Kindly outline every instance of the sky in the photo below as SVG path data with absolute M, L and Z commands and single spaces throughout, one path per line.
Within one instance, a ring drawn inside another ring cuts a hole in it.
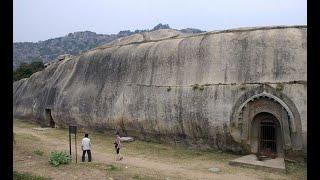
M 195 28 L 207 31 L 219 30 L 243 27 L 283 25 L 307 25 L 307 0 L 13 0 L 13 42 L 36 42 L 67 35 L 69 33 L 86 30 L 95 32 L 99 34 L 116 34 L 122 30 L 151 29 L 159 23 L 166 24 L 175 29 L 191 28 Z

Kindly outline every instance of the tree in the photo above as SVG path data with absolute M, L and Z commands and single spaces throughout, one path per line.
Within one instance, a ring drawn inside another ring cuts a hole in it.
M 21 79 L 30 77 L 33 73 L 40 71 L 44 69 L 44 65 L 43 62 L 33 62 L 29 64 L 27 63 L 21 63 L 20 65 L 17 69 L 13 71 L 13 80 L 16 81 L 20 80 Z

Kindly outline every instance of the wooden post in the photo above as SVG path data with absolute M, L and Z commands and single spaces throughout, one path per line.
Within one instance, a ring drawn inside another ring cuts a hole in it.
M 76 132 L 75 135 L 75 143 L 76 157 L 76 164 L 77 162 L 77 145 Z
M 70 124 L 69 127 L 69 138 L 70 152 L 70 157 L 71 155 L 71 134 L 75 134 L 75 143 L 76 157 L 76 164 L 77 162 L 77 144 L 76 140 L 77 126 L 75 125 Z
M 69 143 L 70 153 L 70 157 L 71 155 L 71 134 L 69 130 Z

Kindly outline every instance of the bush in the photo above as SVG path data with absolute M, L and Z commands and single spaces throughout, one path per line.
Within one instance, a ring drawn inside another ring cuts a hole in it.
M 70 155 L 66 152 L 61 152 L 55 151 L 50 153 L 49 158 L 50 158 L 49 163 L 54 166 L 57 166 L 61 164 L 68 164 L 71 160 L 72 159 Z

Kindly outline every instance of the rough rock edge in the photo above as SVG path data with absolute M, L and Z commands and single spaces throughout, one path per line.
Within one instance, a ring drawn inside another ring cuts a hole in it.
M 283 29 L 290 28 L 307 28 L 307 25 L 295 25 L 287 26 L 284 25 L 280 26 L 269 26 L 249 27 L 245 27 L 235 28 L 224 30 L 220 30 L 205 32 L 204 33 L 192 34 L 185 36 L 179 35 L 181 36 L 175 36 L 167 38 L 157 40 L 153 40 L 138 42 L 133 42 L 125 44 L 119 45 L 105 45 L 99 46 L 81 54 L 79 55 L 81 55 L 88 52 L 96 50 L 100 50 L 109 48 L 114 47 L 120 47 L 128 45 L 137 44 L 147 43 L 152 42 L 157 42 L 166 40 L 171 39 L 178 39 L 194 37 L 202 36 L 206 35 L 217 34 L 227 33 L 240 32 L 254 31 L 261 30 Z M 140 33 L 139 33 L 137 34 L 142 34 Z

